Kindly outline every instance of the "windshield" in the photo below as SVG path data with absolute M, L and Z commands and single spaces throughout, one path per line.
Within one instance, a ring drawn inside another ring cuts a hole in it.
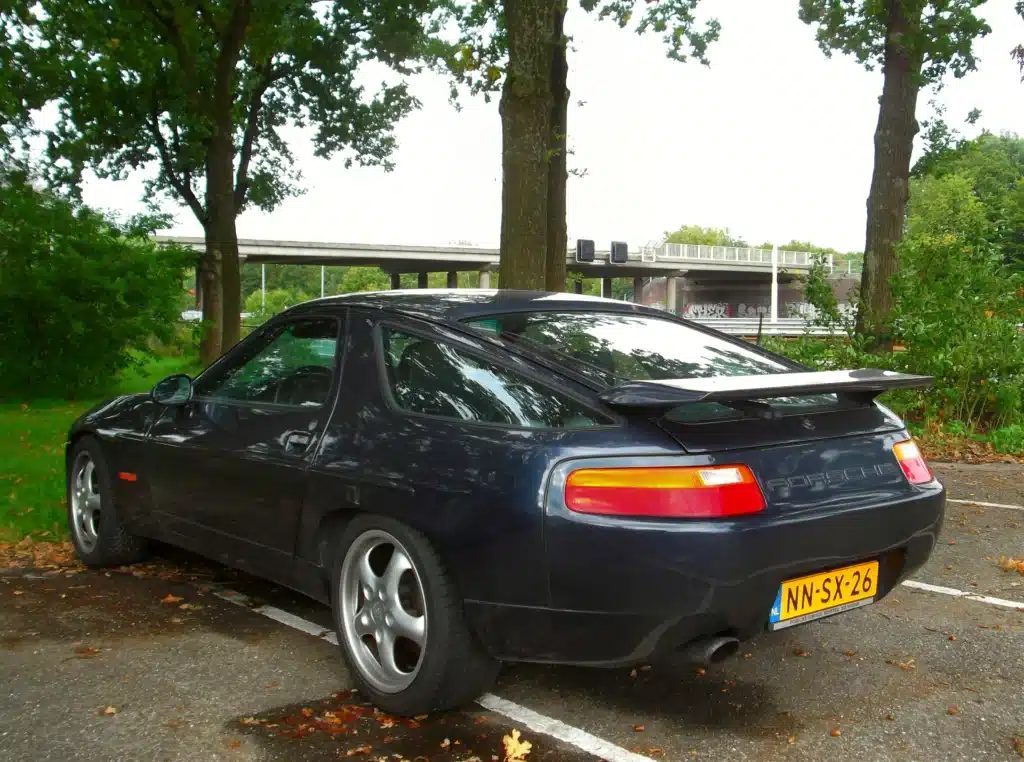
M 675 322 L 651 316 L 603 312 L 535 312 L 510 314 L 467 321 L 470 325 L 497 335 L 503 340 L 528 344 L 530 348 L 558 355 L 571 363 L 573 370 L 604 385 L 630 380 L 648 380 L 770 374 L 793 371 L 789 366 L 743 347 Z

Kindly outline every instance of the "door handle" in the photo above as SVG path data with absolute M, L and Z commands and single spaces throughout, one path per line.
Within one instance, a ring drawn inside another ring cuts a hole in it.
M 285 449 L 288 450 L 295 448 L 307 449 L 312 441 L 312 437 L 309 433 L 301 431 L 291 431 L 286 433 L 284 439 Z

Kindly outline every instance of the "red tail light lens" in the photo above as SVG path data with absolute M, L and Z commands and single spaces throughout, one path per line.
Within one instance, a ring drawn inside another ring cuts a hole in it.
M 589 514 L 646 517 L 690 518 L 722 518 L 757 513 L 767 506 L 762 492 L 749 467 L 742 465 L 723 466 L 585 469 L 574 471 L 568 477 L 565 490 L 566 505 L 572 511 Z
M 894 444 L 893 453 L 899 462 L 904 473 L 911 484 L 923 484 L 933 481 L 934 477 L 923 458 L 917 445 L 912 439 Z

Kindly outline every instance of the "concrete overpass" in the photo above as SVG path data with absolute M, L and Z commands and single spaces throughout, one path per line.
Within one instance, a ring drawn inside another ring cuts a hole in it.
M 630 252 L 625 263 L 611 263 L 608 250 L 597 250 L 593 262 L 576 262 L 575 251 L 566 252 L 567 272 L 602 280 L 602 295 L 611 296 L 611 278 L 633 278 L 635 294 L 642 293 L 646 279 L 665 278 L 666 309 L 676 312 L 677 280 L 685 276 L 761 284 L 786 283 L 796 274 L 807 273 L 816 256 L 810 252 L 782 251 L 777 252 L 777 277 L 773 279 L 773 252 L 769 249 L 665 243 Z M 290 241 L 239 239 L 239 252 L 243 262 L 332 266 L 373 266 L 391 274 L 392 288 L 397 288 L 401 273 L 418 272 L 420 288 L 426 286 L 428 272 L 446 272 L 448 287 L 457 287 L 457 272 L 476 271 L 480 273 L 480 288 L 490 287 L 490 272 L 497 272 L 499 265 L 499 249 L 462 246 L 438 246 Z M 155 236 L 158 242 L 181 244 L 202 251 L 206 245 L 201 237 Z M 772 315 L 777 312 L 777 288 L 772 288 Z

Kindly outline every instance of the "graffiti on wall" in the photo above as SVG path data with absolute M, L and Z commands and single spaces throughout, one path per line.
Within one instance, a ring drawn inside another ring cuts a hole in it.
M 770 316 L 770 306 L 766 304 L 732 304 L 725 302 L 685 304 L 679 313 L 685 317 L 695 319 L 724 318 L 757 318 L 761 316 L 766 318 Z M 780 317 L 801 317 L 809 319 L 814 319 L 816 311 L 814 306 L 807 302 L 789 302 L 779 305 L 779 311 Z M 839 311 L 844 316 L 852 316 L 855 311 L 854 306 L 849 304 L 839 304 Z

